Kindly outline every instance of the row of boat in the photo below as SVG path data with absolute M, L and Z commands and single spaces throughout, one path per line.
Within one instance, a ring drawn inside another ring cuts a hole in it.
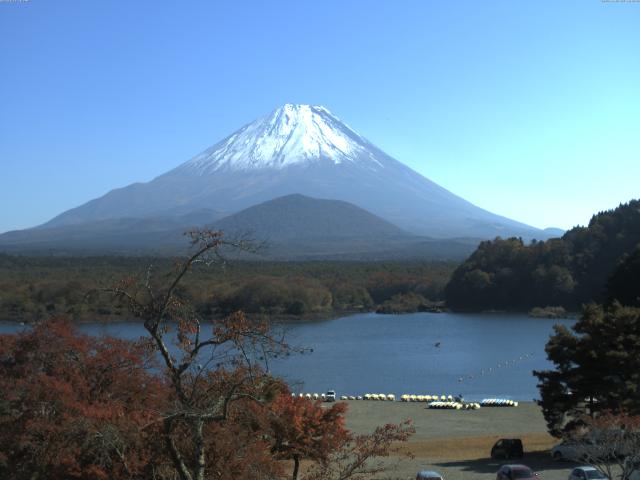
M 440 395 L 442 396 L 434 395 L 421 395 L 407 394 L 403 394 L 400 398 L 402 402 L 428 402 L 437 401 L 446 402 L 459 401 L 459 398 L 455 397 L 451 395 Z
M 291 393 L 292 397 L 307 398 L 307 399 L 316 400 L 323 400 L 323 401 L 327 400 L 327 395 L 324 393 L 318 394 L 320 393 L 298 393 L 300 394 Z
M 400 398 L 400 402 L 420 402 L 429 403 L 428 408 L 457 409 L 478 409 L 481 407 L 517 407 L 519 402 L 504 398 L 485 398 L 479 403 L 471 403 L 463 402 L 461 397 L 449 395 L 425 395 L 403 394 Z M 341 395 L 340 400 L 389 401 L 393 402 L 397 400 L 395 394 L 373 393 L 367 393 L 360 396 L 353 396 Z M 327 394 L 321 393 L 300 393 L 291 395 L 314 400 L 335 400 L 335 392 L 331 391 Z
M 395 401 L 396 399 L 395 395 L 393 394 L 387 394 L 381 393 L 377 394 L 373 393 L 368 393 L 363 395 L 363 400 L 384 401 Z
M 508 399 L 500 398 L 489 398 L 481 400 L 481 406 L 486 407 L 517 407 L 519 402 Z
M 452 401 L 433 401 L 428 404 L 428 408 L 433 409 L 444 409 L 467 410 L 476 410 L 481 408 L 481 405 L 477 403 L 468 403 Z

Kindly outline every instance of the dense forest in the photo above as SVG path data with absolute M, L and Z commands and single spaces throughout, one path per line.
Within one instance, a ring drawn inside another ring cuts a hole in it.
M 240 309 L 249 314 L 263 314 L 300 317 L 326 316 L 359 311 L 416 311 L 443 299 L 444 288 L 457 264 L 444 262 L 252 262 L 233 260 L 225 265 L 212 268 L 194 268 L 181 286 L 181 293 L 203 314 L 221 316 Z M 172 260 L 165 258 L 133 257 L 32 257 L 0 255 L 0 320 L 34 322 L 56 315 L 67 315 L 77 321 L 115 321 L 128 319 L 126 309 L 103 295 L 91 295 L 92 290 L 110 287 L 124 278 L 131 276 L 142 278 L 152 269 L 154 277 L 163 278 L 175 272 Z
M 501 309 L 508 310 L 526 310 L 537 306 L 558 305 L 575 310 L 587 302 L 610 303 L 617 299 L 628 305 L 637 305 L 640 292 L 640 200 L 634 200 L 615 209 L 594 215 L 587 226 L 573 228 L 560 238 L 526 244 L 519 238 L 499 239 L 482 242 L 474 253 L 455 270 L 445 292 L 447 305 L 453 309 L 470 310 Z

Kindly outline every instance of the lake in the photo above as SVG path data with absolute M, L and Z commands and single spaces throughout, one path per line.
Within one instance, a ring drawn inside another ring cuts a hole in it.
M 421 394 L 462 394 L 466 400 L 480 400 L 487 397 L 504 397 L 526 402 L 539 397 L 532 371 L 550 368 L 544 349 L 554 324 L 572 325 L 574 320 L 539 319 L 517 314 L 485 314 L 423 313 L 399 315 L 381 315 L 369 313 L 322 321 L 279 324 L 286 330 L 288 343 L 313 349 L 312 353 L 293 356 L 271 362 L 271 371 L 296 385 L 295 391 L 318 392 L 335 389 L 338 395 L 361 395 L 366 393 Z M 145 333 L 139 323 L 124 322 L 115 324 L 82 324 L 80 329 L 92 335 L 107 334 L 134 339 Z M 0 323 L 0 333 L 25 328 L 11 323 Z

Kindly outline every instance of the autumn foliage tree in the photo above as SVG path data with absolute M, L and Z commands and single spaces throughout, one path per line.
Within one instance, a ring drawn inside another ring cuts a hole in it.
M 349 440 L 349 434 L 344 425 L 344 414 L 346 410 L 346 404 L 342 403 L 334 404 L 331 408 L 323 409 L 319 401 L 287 395 L 281 395 L 272 407 L 271 426 L 274 440 L 272 450 L 278 458 L 294 461 L 292 479 L 297 480 L 301 459 L 308 459 L 323 463 Z
M 225 469 L 216 464 L 217 454 L 223 446 L 219 445 L 219 437 L 210 433 L 233 423 L 237 416 L 245 413 L 247 403 L 257 406 L 265 406 L 275 399 L 282 389 L 282 384 L 264 370 L 264 360 L 287 352 L 289 348 L 282 340 L 272 335 L 267 323 L 249 321 L 242 312 L 236 312 L 223 319 L 212 322 L 205 322 L 191 304 L 180 295 L 180 282 L 199 264 L 210 265 L 221 260 L 224 248 L 247 250 L 250 244 L 225 240 L 221 231 L 198 230 L 188 233 L 191 240 L 192 253 L 186 261 L 176 264 L 175 274 L 166 282 L 154 282 L 151 269 L 143 279 L 131 278 L 108 290 L 117 300 L 127 305 L 131 313 L 142 320 L 151 342 L 159 354 L 170 389 L 168 397 L 170 408 L 163 412 L 162 425 L 162 437 L 167 451 L 179 478 L 183 480 L 203 480 L 207 478 L 227 478 Z M 266 474 L 274 470 L 268 464 Z M 241 457 L 241 451 L 233 450 Z
M 146 478 L 162 464 L 150 439 L 159 433 L 154 424 L 158 411 L 167 408 L 162 379 L 147 372 L 152 353 L 146 344 L 107 337 L 99 338 L 78 334 L 65 320 L 53 319 L 22 333 L 14 335 L 0 335 L 0 478 L 23 479 L 103 479 Z
M 356 478 L 360 472 L 379 471 L 367 465 L 371 458 L 388 455 L 393 442 L 406 440 L 413 430 L 410 425 L 387 425 L 371 434 L 351 438 L 344 428 L 344 406 L 335 406 L 326 412 L 317 404 L 300 403 L 290 398 L 288 389 L 282 382 L 272 377 L 266 369 L 269 358 L 291 353 L 293 349 L 280 337 L 275 336 L 268 323 L 250 321 L 239 311 L 221 320 L 205 322 L 189 302 L 180 297 L 179 285 L 195 266 L 202 264 L 209 265 L 224 260 L 223 254 L 226 249 L 243 250 L 252 248 L 248 243 L 225 240 L 222 231 L 189 231 L 193 252 L 185 262 L 177 264 L 175 274 L 165 287 L 153 284 L 150 271 L 143 281 L 130 280 L 110 290 L 116 299 L 125 303 L 133 314 L 144 320 L 144 326 L 162 359 L 171 390 L 171 408 L 163 415 L 163 436 L 166 449 L 181 480 L 192 480 L 240 478 L 240 472 L 229 475 L 230 463 L 251 473 L 251 478 L 271 478 L 279 473 L 281 465 L 272 461 L 290 457 L 294 462 L 294 479 L 298 473 L 300 458 L 308 458 L 323 466 L 326 480 L 331 470 L 338 473 L 338 479 Z M 251 453 L 264 450 L 248 447 L 256 442 L 263 446 L 270 440 L 272 455 L 252 464 L 247 460 Z M 175 350 L 170 352 L 168 332 L 175 325 Z M 237 434 L 225 437 L 218 432 L 236 428 Z M 220 451 L 228 451 L 229 457 L 220 457 Z
M 334 404 L 331 408 L 323 408 L 321 402 L 305 398 L 283 395 L 272 405 L 271 429 L 274 441 L 272 449 L 277 458 L 293 460 L 292 480 L 297 480 L 300 470 L 300 462 L 305 459 L 312 461 L 312 465 L 304 475 L 304 480 L 364 480 L 387 469 L 379 460 L 390 455 L 394 450 L 394 445 L 406 441 L 415 431 L 411 421 L 407 421 L 399 425 L 389 424 L 379 427 L 372 434 L 354 435 L 345 428 L 344 424 L 347 405 L 343 403 Z
M 344 427 L 345 406 L 339 403 L 328 409 L 317 403 L 292 398 L 286 385 L 268 372 L 268 359 L 296 351 L 265 322 L 251 321 L 241 311 L 219 319 L 205 319 L 182 294 L 181 283 L 197 265 L 220 262 L 225 248 L 246 248 L 245 244 L 225 241 L 221 232 L 199 231 L 191 233 L 193 253 L 169 275 L 158 278 L 151 267 L 141 276 L 128 278 L 102 292 L 141 320 L 147 335 L 136 342 L 106 337 L 84 336 L 63 320 L 46 321 L 22 333 L 0 336 L 0 478 L 39 480 L 85 479 L 232 480 L 237 478 L 282 479 L 289 459 L 294 463 L 294 479 L 298 475 L 301 459 L 311 460 L 314 465 L 304 478 L 346 480 L 376 468 L 369 465 L 370 459 L 389 453 L 392 442 L 406 439 L 411 432 L 407 426 L 386 426 L 367 436 L 352 436 Z

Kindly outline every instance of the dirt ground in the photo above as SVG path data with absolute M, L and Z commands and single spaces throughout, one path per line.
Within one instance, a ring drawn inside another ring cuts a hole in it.
M 520 438 L 523 442 L 525 454 L 523 459 L 514 460 L 513 463 L 524 463 L 538 473 L 541 480 L 566 480 L 574 464 L 552 461 L 548 451 L 557 441 L 547 434 L 545 422 L 538 406 L 532 403 L 520 403 L 519 407 L 485 408 L 478 410 L 429 410 L 424 403 L 379 402 L 371 401 L 348 401 L 349 409 L 347 415 L 347 427 L 356 433 L 367 433 L 386 423 L 398 423 L 407 419 L 413 419 L 416 433 L 409 442 L 399 447 L 401 452 L 413 454 L 414 459 L 405 459 L 400 455 L 395 455 L 384 461 L 390 468 L 386 474 L 376 478 L 405 479 L 415 479 L 416 472 L 423 469 L 440 471 L 447 480 L 495 479 L 495 473 L 504 462 L 490 459 L 490 449 L 498 438 Z

